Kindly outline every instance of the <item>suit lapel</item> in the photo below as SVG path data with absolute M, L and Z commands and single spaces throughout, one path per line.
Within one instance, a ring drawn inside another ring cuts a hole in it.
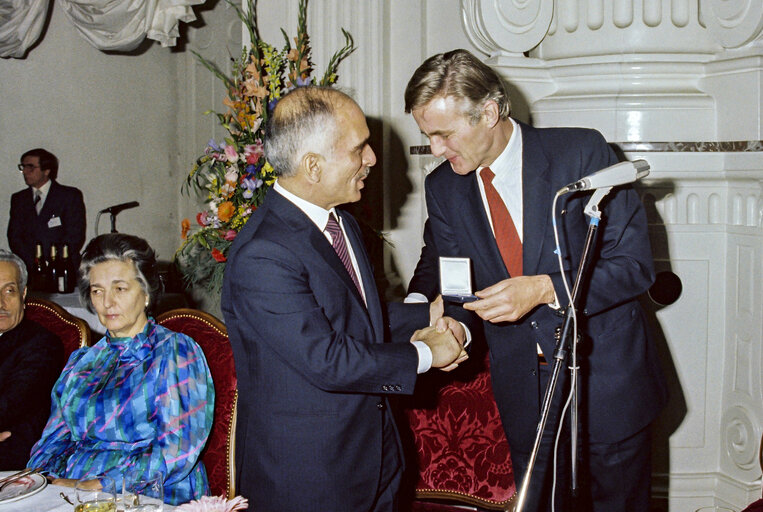
M 54 207 L 56 203 L 58 194 L 57 185 L 55 181 L 51 180 L 51 184 L 39 215 L 40 219 L 45 218 L 46 225 L 50 217 L 50 212 Z M 32 196 L 32 205 L 33 203 L 33 194 Z
M 314 250 L 319 260 L 324 263 L 351 292 L 356 302 L 365 309 L 365 304 L 349 274 L 340 259 L 322 231 L 296 206 L 275 191 L 273 194 L 268 193 L 268 198 L 272 195 L 273 207 L 279 211 L 282 218 L 294 231 L 295 243 L 304 246 L 307 239 L 307 245 Z M 363 246 L 352 240 L 352 246 L 357 259 L 362 251 L 364 255 Z M 365 275 L 363 277 L 367 292 L 369 289 Z
M 543 242 L 546 237 L 546 231 L 551 224 L 550 219 L 550 210 L 551 206 L 547 198 L 554 197 L 550 190 L 551 185 L 548 178 L 549 168 L 549 163 L 544 154 L 535 130 L 525 124 L 519 124 L 522 130 L 523 150 L 522 178 L 523 188 L 523 270 L 525 275 L 536 275 L 541 257 L 541 250 L 553 250 L 553 248 L 543 248 Z
M 477 182 L 478 176 L 476 171 L 468 175 L 469 179 L 465 187 L 454 189 L 465 194 L 464 198 L 456 198 L 455 204 L 463 205 L 463 223 L 460 227 L 467 235 L 476 249 L 471 253 L 476 256 L 473 265 L 477 265 L 487 269 L 494 269 L 497 274 L 496 281 L 505 279 L 509 277 L 487 216 Z
M 348 214 L 340 210 L 336 211 L 343 220 L 343 225 L 355 256 L 358 266 L 366 297 L 365 304 L 361 296 L 356 293 L 358 299 L 368 312 L 376 335 L 375 339 L 383 339 L 383 330 L 384 325 L 381 310 L 381 305 L 375 282 L 372 265 L 371 264 L 360 232 L 355 229 L 355 223 L 347 220 Z M 357 292 L 354 284 L 345 270 L 344 274 L 352 285 L 352 289 Z

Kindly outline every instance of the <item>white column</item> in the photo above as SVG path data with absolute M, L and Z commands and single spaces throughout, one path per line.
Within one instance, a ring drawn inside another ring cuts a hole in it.
M 762 351 L 763 327 L 763 203 L 761 191 L 763 180 L 762 106 L 763 84 L 763 1 L 751 0 L 557 0 L 552 3 L 545 0 L 462 0 L 462 17 L 469 38 L 505 76 L 512 90 L 515 115 L 539 126 L 586 126 L 598 129 L 630 159 L 643 158 L 651 163 L 652 175 L 639 186 L 649 213 L 651 238 L 658 270 L 672 271 L 681 279 L 684 291 L 676 303 L 663 307 L 650 303 L 658 341 L 671 384 L 672 400 L 658 423 L 655 444 L 655 495 L 664 497 L 675 511 L 693 510 L 702 505 L 720 504 L 740 509 L 760 495 L 760 473 L 757 456 L 763 425 Z

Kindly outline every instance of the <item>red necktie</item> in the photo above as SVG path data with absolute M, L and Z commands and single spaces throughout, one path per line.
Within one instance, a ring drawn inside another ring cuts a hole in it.
M 510 276 L 515 277 L 522 275 L 522 244 L 513 221 L 504 202 L 492 184 L 492 180 L 495 176 L 489 167 L 484 167 L 480 173 L 492 218 L 494 233 L 498 247 Z
M 363 298 L 363 293 L 357 276 L 353 267 L 351 259 L 343 233 L 333 213 L 330 213 L 328 221 L 325 230 L 330 233 L 332 240 L 332 245 L 337 254 L 345 267 L 361 296 Z

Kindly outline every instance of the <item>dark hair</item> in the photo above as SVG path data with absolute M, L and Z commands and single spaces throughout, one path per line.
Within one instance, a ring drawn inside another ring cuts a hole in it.
M 0 262 L 7 262 L 15 264 L 17 266 L 19 274 L 19 280 L 20 294 L 26 288 L 28 276 L 26 266 L 23 260 L 15 254 L 9 251 L 0 248 Z
M 273 168 L 276 176 L 290 176 L 295 174 L 301 158 L 308 152 L 313 152 L 327 156 L 333 150 L 334 136 L 336 130 L 337 112 L 343 101 L 354 102 L 348 95 L 334 88 L 315 86 L 303 86 L 293 90 L 279 100 L 266 127 L 264 150 L 267 160 Z
M 40 170 L 49 170 L 49 179 L 55 180 L 57 177 L 59 164 L 56 156 L 42 148 L 35 148 L 24 153 L 21 157 L 22 162 L 25 157 L 38 157 L 39 161 Z
M 118 233 L 111 233 L 98 236 L 90 241 L 83 252 L 79 270 L 78 290 L 82 304 L 91 312 L 95 312 L 90 296 L 90 271 L 95 264 L 115 260 L 133 263 L 136 271 L 136 278 L 149 300 L 147 312 L 155 305 L 162 290 L 162 286 L 154 250 L 149 245 L 146 240 L 136 236 Z
M 407 85 L 404 95 L 406 113 L 428 104 L 435 96 L 452 97 L 465 100 L 467 104 L 464 114 L 470 118 L 472 123 L 476 123 L 481 117 L 485 101 L 492 100 L 498 104 L 500 119 L 507 119 L 510 114 L 510 99 L 503 80 L 497 72 L 466 50 L 458 49 L 452 51 L 435 55 L 429 58 L 417 68 Z

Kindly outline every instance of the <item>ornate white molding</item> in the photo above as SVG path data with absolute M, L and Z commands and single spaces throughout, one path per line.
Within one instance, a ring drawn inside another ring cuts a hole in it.
M 754 415 L 743 406 L 735 405 L 725 411 L 722 421 L 722 446 L 726 456 L 741 470 L 749 470 L 757 466 L 758 447 L 760 440 L 759 429 L 755 428 L 753 421 Z
M 700 11 L 702 15 L 702 21 L 716 40 L 720 42 L 724 48 L 739 48 L 757 39 L 761 40 L 763 36 L 763 3 L 759 0 L 700 0 Z
M 472 0 L 462 0 L 462 15 L 465 32 L 475 46 L 488 54 L 493 54 L 499 50 L 505 53 L 520 55 L 538 45 L 544 38 L 551 22 L 553 11 L 553 3 L 546 0 L 496 0 L 492 1 Z
M 721 52 L 725 49 L 739 48 L 763 37 L 763 3 L 757 0 L 680 0 L 512 0 L 461 0 L 462 21 L 465 31 L 473 44 L 488 55 L 519 55 L 533 49 L 533 56 L 547 60 L 600 55 L 615 55 L 626 58 L 633 55 L 654 53 L 713 54 Z

